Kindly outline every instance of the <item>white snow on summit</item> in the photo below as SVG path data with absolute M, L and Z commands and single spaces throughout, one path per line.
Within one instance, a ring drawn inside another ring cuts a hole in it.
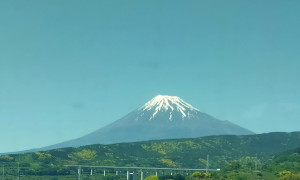
M 200 111 L 176 96 L 160 95 L 158 95 L 155 97 L 139 109 L 143 111 L 148 111 L 154 109 L 154 112 L 150 119 L 150 120 L 154 118 L 157 114 L 160 111 L 165 112 L 169 110 L 170 109 L 171 110 L 170 114 L 169 119 L 172 120 L 172 112 L 175 111 L 180 112 L 182 116 L 183 119 L 190 116 L 190 111 Z

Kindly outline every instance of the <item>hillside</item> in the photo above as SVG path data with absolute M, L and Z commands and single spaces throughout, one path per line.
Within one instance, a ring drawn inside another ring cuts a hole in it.
M 282 153 L 278 155 L 273 157 L 268 164 L 269 167 L 271 171 L 275 171 L 280 172 L 286 170 L 288 170 L 292 172 L 300 172 L 300 148 L 296 148 Z
M 229 135 L 215 136 L 196 138 L 150 141 L 131 143 L 124 143 L 108 145 L 94 145 L 84 146 L 77 148 L 66 148 L 34 153 L 17 154 L 0 156 L 0 163 L 9 168 L 15 167 L 19 162 L 21 170 L 26 174 L 39 175 L 44 175 L 69 174 L 71 171 L 62 165 L 72 164 L 119 166 L 161 167 L 188 168 L 205 168 L 206 164 L 206 157 L 209 153 L 210 159 L 210 168 L 217 168 L 226 169 L 236 161 L 247 160 L 253 170 L 254 166 L 254 157 L 257 156 L 258 162 L 258 168 L 262 168 L 264 163 L 274 156 L 286 151 L 300 147 L 300 132 L 294 132 L 292 133 L 271 133 L 255 135 L 249 135 L 239 136 Z

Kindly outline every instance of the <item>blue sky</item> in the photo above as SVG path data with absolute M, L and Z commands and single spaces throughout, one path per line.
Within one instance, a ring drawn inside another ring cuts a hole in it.
M 146 1 L 100 0 L 81 1 L 75 0 L 49 0 L 43 1 L 35 0 L 19 1 L 1 0 L 0 5 L 0 88 L 0 152 L 16 151 L 45 146 L 82 136 L 116 120 L 142 105 L 158 94 L 178 96 L 198 109 L 222 120 L 228 120 L 258 133 L 277 131 L 300 131 L 300 98 L 299 94 L 300 84 L 298 79 L 300 75 L 300 19 L 300 1 L 296 0 L 282 1 L 270 0 L 220 1 L 192 0 L 187 1 L 167 0 L 163 1 L 157 0 Z

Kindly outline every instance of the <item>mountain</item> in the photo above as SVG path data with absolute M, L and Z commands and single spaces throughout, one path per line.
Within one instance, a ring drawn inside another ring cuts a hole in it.
M 82 137 L 47 147 L 45 149 L 51 149 L 65 147 L 75 147 L 92 144 L 110 144 L 124 142 L 132 142 L 149 140 L 162 139 L 189 138 L 216 135 L 241 135 L 254 134 L 252 132 L 228 121 L 219 120 L 198 110 L 178 97 L 174 96 L 158 95 L 141 107 L 122 118 L 108 125 Z

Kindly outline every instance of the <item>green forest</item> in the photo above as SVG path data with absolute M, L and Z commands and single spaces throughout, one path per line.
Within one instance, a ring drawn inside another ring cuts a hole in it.
M 144 170 L 143 178 L 147 180 L 164 179 L 184 180 L 215 179 L 231 179 L 235 180 L 258 179 L 300 179 L 300 132 L 284 133 L 277 133 L 239 136 L 231 135 L 226 135 L 184 139 L 158 140 L 130 143 L 123 143 L 108 145 L 91 145 L 74 148 L 67 148 L 57 149 L 39 152 L 34 152 L 18 154 L 9 154 L 0 156 L 1 176 L 0 180 L 27 179 L 63 180 L 72 179 L 104 179 L 108 180 L 127 179 L 125 171 L 120 171 L 118 175 L 115 168 L 110 168 L 84 167 L 87 166 L 106 166 L 168 168 L 171 170 L 160 170 L 156 176 L 157 171 L 153 170 Z M 136 170 L 128 168 L 129 171 L 135 171 L 134 179 L 141 179 L 140 174 L 142 170 Z M 176 171 L 176 169 L 208 169 L 208 171 Z M 77 167 L 69 167 L 64 165 L 83 165 L 80 169 L 80 177 L 78 177 L 79 172 Z

